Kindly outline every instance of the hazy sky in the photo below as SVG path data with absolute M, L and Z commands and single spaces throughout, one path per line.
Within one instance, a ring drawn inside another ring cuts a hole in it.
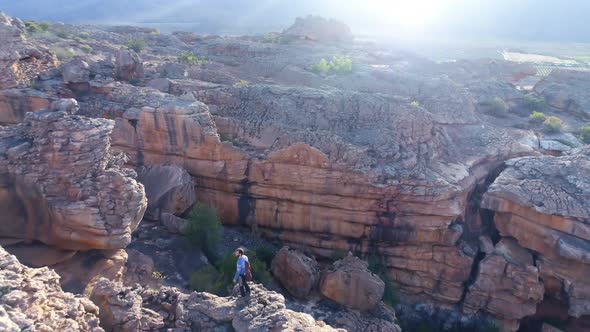
M 403 39 L 484 39 L 489 40 L 498 39 L 547 41 L 590 42 L 590 0 L 167 0 L 0 0 L 0 9 L 9 14 L 25 18 L 71 22 L 118 23 L 165 22 L 197 22 L 201 24 L 198 29 L 205 33 L 259 33 L 271 30 L 279 30 L 289 25 L 295 17 L 310 14 L 317 14 L 342 20 L 349 24 L 357 34 L 377 34 Z

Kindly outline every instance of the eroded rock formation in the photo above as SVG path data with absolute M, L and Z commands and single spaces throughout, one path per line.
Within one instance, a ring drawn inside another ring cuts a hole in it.
M 274 277 L 279 280 L 289 293 L 296 297 L 304 299 L 308 297 L 310 293 L 317 288 L 320 276 L 320 270 L 317 261 L 313 258 L 306 255 L 300 251 L 292 249 L 288 247 L 283 247 L 276 254 L 272 261 L 271 268 Z
M 65 110 L 29 112 L 21 124 L 0 129 L 0 174 L 7 186 L 2 187 L 3 198 L 0 203 L 5 212 L 0 223 L 0 236 L 12 243 L 39 241 L 47 245 L 69 250 L 108 249 L 125 248 L 131 240 L 131 233 L 137 226 L 143 216 L 147 204 L 143 186 L 135 181 L 136 172 L 119 166 L 123 160 L 112 155 L 110 149 L 110 136 L 114 123 L 109 120 L 87 118 L 68 114 Z
M 31 331 L 85 331 L 98 332 L 105 331 L 99 326 L 98 309 L 91 301 L 86 298 L 62 291 L 59 282 L 59 276 L 53 271 L 47 268 L 29 268 L 19 263 L 15 256 L 9 254 L 0 246 L 0 330 L 8 332 Z

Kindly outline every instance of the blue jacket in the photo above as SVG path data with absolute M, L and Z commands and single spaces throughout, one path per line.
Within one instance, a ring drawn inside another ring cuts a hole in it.
M 246 272 L 246 262 L 248 262 L 248 257 L 245 255 L 241 255 L 238 259 L 236 264 L 237 270 L 236 268 L 236 273 L 233 279 L 234 282 L 237 281 L 240 275 L 244 275 Z

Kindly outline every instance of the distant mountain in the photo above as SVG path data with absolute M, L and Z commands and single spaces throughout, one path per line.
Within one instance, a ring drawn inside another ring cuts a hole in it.
M 132 23 L 136 24 L 165 23 L 172 27 L 179 23 L 186 24 L 191 29 L 204 33 L 221 33 L 248 34 L 280 30 L 286 27 L 298 16 L 313 14 L 336 18 L 348 23 L 355 32 L 366 34 L 377 33 L 393 35 L 399 34 L 393 18 L 389 20 L 386 14 L 379 13 L 380 19 L 375 19 L 367 9 L 367 4 L 375 1 L 383 4 L 386 0 L 234 0 L 172 0 L 165 2 L 158 0 L 17 0 L 7 0 L 0 4 L 0 9 L 11 15 L 29 19 L 59 21 L 75 23 Z M 431 0 L 444 2 L 437 21 L 430 24 L 419 36 L 435 39 L 442 37 L 464 39 L 500 39 L 540 41 L 590 42 L 590 23 L 586 16 L 590 11 L 590 1 L 583 0 Z M 392 31 L 382 31 L 386 22 Z M 429 0 L 411 0 L 425 2 Z

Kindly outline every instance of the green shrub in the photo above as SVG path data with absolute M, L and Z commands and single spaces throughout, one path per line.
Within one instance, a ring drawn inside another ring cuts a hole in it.
M 579 128 L 579 138 L 584 142 L 588 144 L 590 144 L 590 124 L 589 124 Z
M 132 39 L 127 42 L 127 47 L 137 53 L 140 53 L 144 48 L 145 50 L 146 45 L 145 41 L 142 39 Z
M 55 32 L 56 36 L 63 39 L 67 39 L 71 37 L 70 33 L 64 30 L 59 30 Z
M 150 35 L 159 35 L 162 33 L 157 29 L 156 29 L 152 31 L 151 30 Z
M 237 81 L 237 82 L 232 85 L 237 88 L 249 86 L 250 84 L 250 82 L 246 80 L 241 80 Z
M 28 33 L 37 33 L 45 31 L 37 24 L 36 23 L 31 21 L 27 21 L 26 23 L 25 21 L 25 26 Z
M 54 49 L 53 51 L 58 59 L 62 61 L 67 60 L 71 58 L 75 55 L 75 51 L 74 50 L 70 48 L 66 49 L 62 48 L 56 48 L 58 49 Z
M 269 267 L 276 253 L 275 252 L 272 248 L 265 246 L 261 246 L 255 250 L 255 256 L 256 256 L 258 260 L 265 262 Z
M 559 132 L 563 129 L 564 125 L 562 120 L 557 117 L 553 116 L 549 116 L 544 120 L 543 125 L 544 129 L 548 132 Z
M 383 261 L 382 257 L 375 254 L 368 256 L 369 270 L 381 278 L 385 284 L 385 288 L 383 297 L 382 301 L 389 306 L 393 307 L 399 303 L 399 298 L 396 291 L 393 281 L 390 276 L 386 266 Z
M 88 45 L 81 45 L 80 48 L 84 53 L 91 53 L 93 51 L 92 47 L 91 47 Z
M 80 32 L 78 35 L 78 37 L 84 40 L 86 40 L 90 38 L 90 34 L 87 32 Z
M 262 38 L 262 42 L 265 43 L 279 43 L 280 41 L 280 39 L 278 35 L 270 33 L 266 33 Z
M 215 209 L 208 207 L 201 203 L 198 203 L 192 210 L 189 216 L 188 225 L 184 233 L 190 244 L 201 249 L 206 256 L 212 261 L 216 261 L 216 253 L 219 243 L 221 243 L 223 229 L 217 213 Z
M 339 74 L 344 74 L 352 72 L 352 60 L 345 57 L 333 56 L 332 60 L 329 62 L 322 58 L 319 63 L 316 64 L 311 67 L 311 71 L 317 74 L 322 75 L 326 75 L 330 73 Z
M 547 108 L 548 106 L 547 102 L 543 99 L 541 98 L 537 98 L 533 96 L 528 95 L 524 97 L 524 101 L 526 106 L 529 110 L 542 110 Z
M 498 97 L 495 97 L 493 101 L 489 104 L 491 113 L 498 116 L 503 116 L 507 114 L 509 108 L 502 98 Z
M 42 22 L 39 24 L 39 28 L 43 31 L 44 31 L 44 32 L 48 30 L 50 26 L 51 26 L 49 22 Z
M 203 57 L 198 57 L 194 54 L 190 52 L 181 52 L 181 53 L 178 58 L 179 62 L 191 65 L 201 65 L 206 62 L 207 62 L 207 59 Z
M 545 122 L 546 117 L 544 113 L 536 111 L 533 111 L 532 114 L 530 114 L 529 118 L 531 122 L 538 123 L 542 123 L 544 120 Z
M 415 108 L 419 108 L 420 106 L 419 102 L 417 101 L 412 101 L 410 104 L 411 107 Z
M 191 277 L 189 282 L 191 290 L 201 292 L 207 292 L 220 295 L 224 295 L 222 290 L 223 288 L 221 284 L 220 275 L 219 271 L 214 267 L 210 265 L 206 267 L 196 271 L 191 274 Z

